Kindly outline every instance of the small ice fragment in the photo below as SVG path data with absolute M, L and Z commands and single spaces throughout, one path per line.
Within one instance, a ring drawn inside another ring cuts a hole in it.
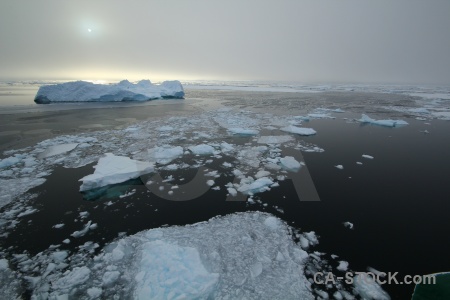
M 349 263 L 346 261 L 339 261 L 339 264 L 336 269 L 340 271 L 345 272 L 348 270 Z
M 297 127 L 292 125 L 285 127 L 280 129 L 280 130 L 291 133 L 307 136 L 316 134 L 317 133 L 314 129 L 310 128 Z
M 236 197 L 237 193 L 236 189 L 232 188 L 227 188 L 229 194 L 234 197 L 235 195 Z
M 214 180 L 209 180 L 205 183 L 209 186 L 213 186 L 214 184 Z
M 370 155 L 363 154 L 362 157 L 368 159 L 374 159 L 374 157 Z
M 338 165 L 334 166 L 338 169 L 342 169 L 340 170 L 344 169 L 343 165 Z
M 353 229 L 354 227 L 353 223 L 347 221 L 343 223 L 344 226 L 349 229 Z
M 300 169 L 301 165 L 294 157 L 290 156 L 285 156 L 287 157 L 280 158 L 280 162 L 282 166 L 291 171 L 297 172 Z

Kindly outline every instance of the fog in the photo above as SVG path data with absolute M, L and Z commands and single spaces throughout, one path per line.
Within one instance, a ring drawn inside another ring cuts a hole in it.
M 344 0 L 324 1 L 130 1 L 43 1 L 0 1 L 0 79 L 102 79 L 106 80 L 127 78 L 131 80 L 146 78 L 156 81 L 166 79 L 269 80 L 317 82 L 429 83 L 450 84 L 450 1 L 348 1 Z

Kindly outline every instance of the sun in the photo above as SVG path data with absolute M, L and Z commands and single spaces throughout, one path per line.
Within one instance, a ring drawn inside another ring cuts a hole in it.
M 93 29 L 89 28 L 87 30 L 89 33 L 93 31 L 91 30 Z

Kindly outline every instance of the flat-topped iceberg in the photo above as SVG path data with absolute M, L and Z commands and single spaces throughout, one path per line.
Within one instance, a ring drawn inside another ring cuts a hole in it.
M 107 152 L 105 156 L 100 158 L 96 166 L 94 166 L 95 170 L 93 174 L 84 177 L 79 180 L 83 182 L 80 188 L 80 191 L 85 191 L 113 184 L 121 183 L 148 173 L 153 172 L 154 166 L 152 163 L 133 160 L 127 157 L 121 156 L 116 156 Z
M 398 127 L 408 125 L 408 124 L 406 121 L 402 120 L 390 120 L 392 119 L 384 120 L 377 120 L 373 119 L 368 116 L 364 114 L 362 114 L 362 117 L 358 121 L 362 123 L 368 123 L 381 126 L 392 127 Z
M 46 104 L 54 102 L 97 102 L 102 101 L 106 102 L 129 101 L 144 101 L 163 98 L 184 98 L 184 92 L 183 87 L 179 81 L 165 81 L 159 85 L 154 85 L 148 80 L 142 80 L 135 84 L 131 83 L 127 79 L 115 84 L 95 84 L 90 82 L 82 81 L 67 82 L 60 84 L 40 86 L 34 101 L 39 104 Z

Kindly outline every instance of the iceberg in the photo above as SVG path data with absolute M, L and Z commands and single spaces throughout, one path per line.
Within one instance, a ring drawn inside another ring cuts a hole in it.
M 362 114 L 362 117 L 358 121 L 362 123 L 368 123 L 381 126 L 392 127 L 396 127 L 408 125 L 408 124 L 406 121 L 402 120 L 393 120 L 389 119 L 385 120 L 377 120 L 373 119 L 368 116 L 364 114 Z
M 58 84 L 41 86 L 36 95 L 34 101 L 39 104 L 46 104 L 54 102 L 91 102 L 102 101 L 106 102 L 125 101 L 144 101 L 163 98 L 184 98 L 184 91 L 183 87 L 179 81 L 165 81 L 159 85 L 154 85 L 148 80 L 142 80 L 135 84 L 131 83 L 127 79 L 115 84 L 96 84 L 84 81 L 77 81 Z
M 153 172 L 154 166 L 152 163 L 133 160 L 127 157 L 121 156 L 116 156 L 111 153 L 107 153 L 104 157 L 100 158 L 96 166 L 94 166 L 95 170 L 93 174 L 84 177 L 79 180 L 83 182 L 80 188 L 80 191 L 85 191 L 113 184 L 121 183 L 131 179 L 134 179 L 142 175 Z

